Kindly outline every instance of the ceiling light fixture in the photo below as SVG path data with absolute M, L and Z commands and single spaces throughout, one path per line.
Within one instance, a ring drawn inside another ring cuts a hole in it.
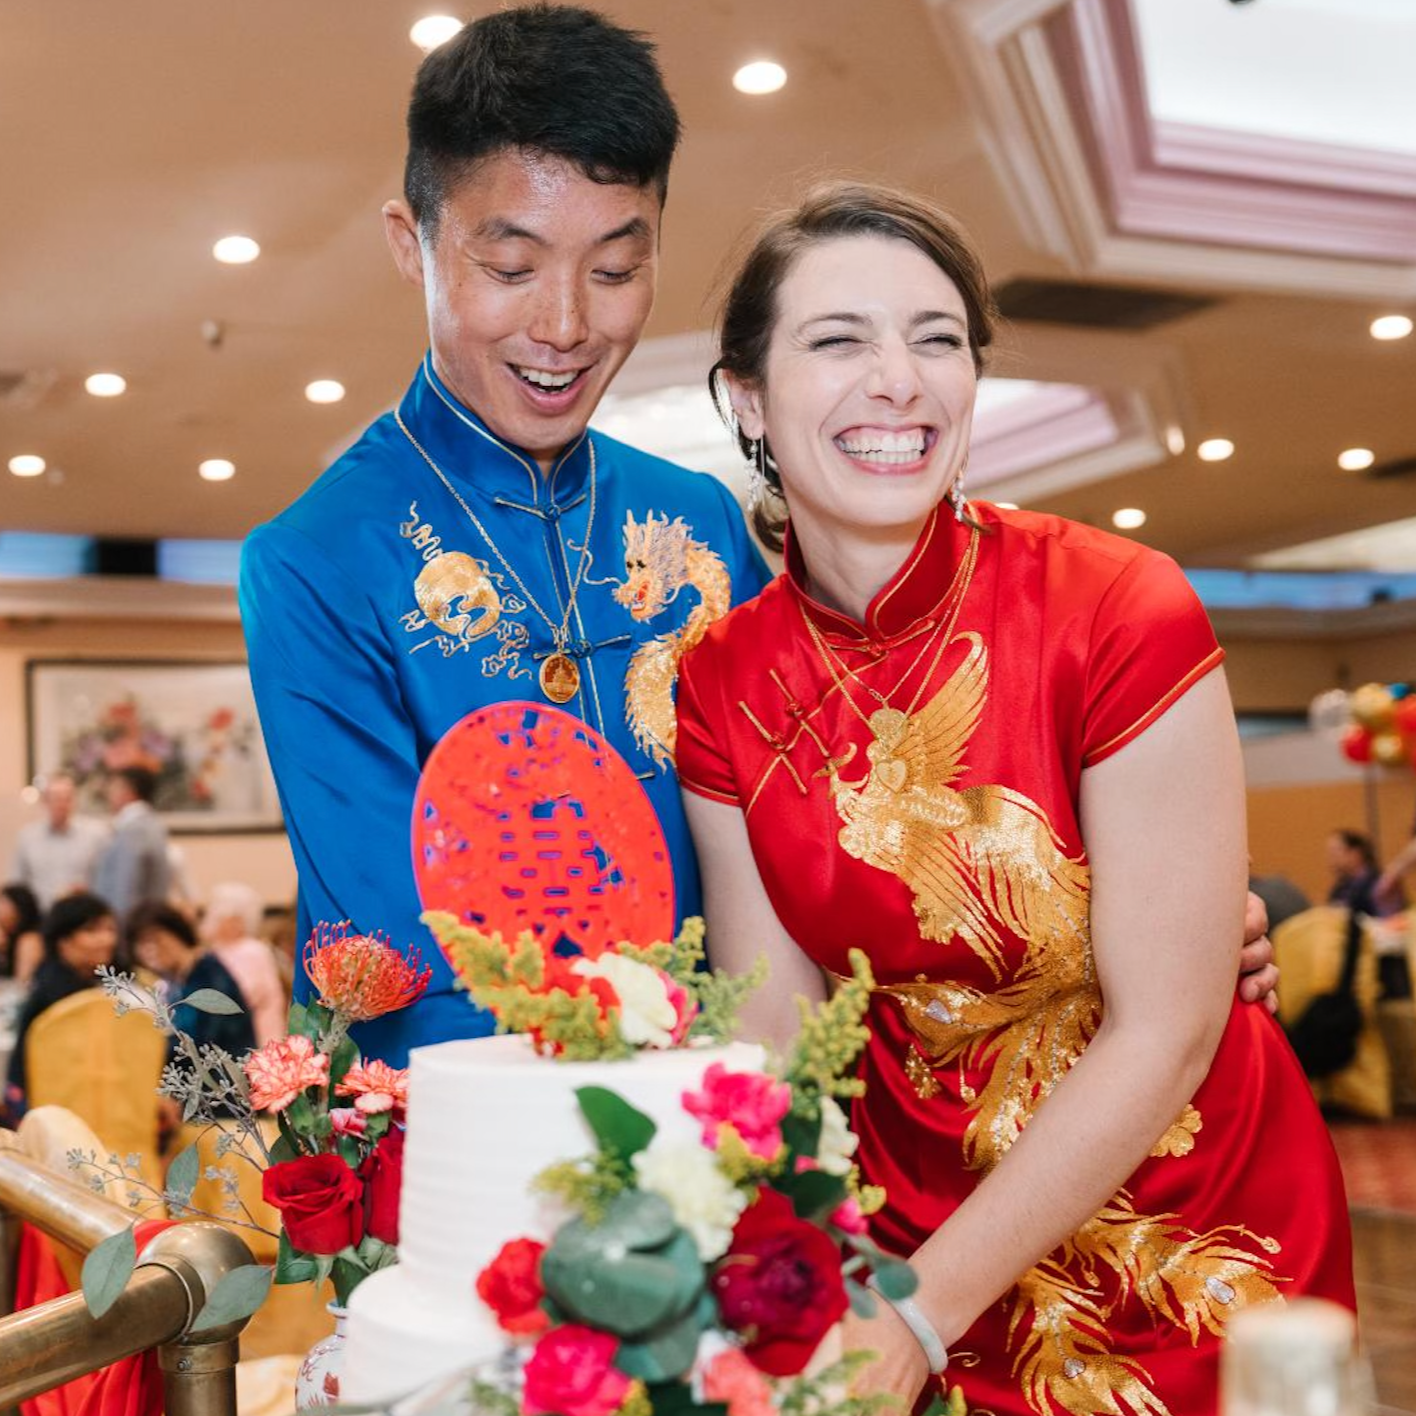
M 47 465 L 44 458 L 37 455 L 27 454 L 13 456 L 9 461 L 8 466 L 11 473 L 19 477 L 33 477 L 41 475 L 45 472 Z
M 1351 448 L 1340 453 L 1337 460 L 1340 469 L 1353 472 L 1364 470 L 1372 466 L 1375 461 L 1375 454 L 1370 449 L 1360 448 Z
M 1213 438 L 1201 442 L 1196 449 L 1197 455 L 1201 460 L 1208 462 L 1218 462 L 1228 459 L 1235 452 L 1235 446 L 1231 440 L 1220 438 Z
M 779 91 L 784 85 L 787 78 L 786 70 L 774 61 L 762 60 L 749 63 L 739 68 L 733 76 L 733 85 L 739 92 L 750 95 L 763 95 Z
M 235 474 L 235 464 L 225 459 L 209 459 L 200 463 L 198 470 L 199 474 L 204 480 L 215 482 L 230 480 Z
M 1377 318 L 1370 324 L 1370 333 L 1373 338 L 1382 341 L 1389 341 L 1404 338 L 1411 334 L 1413 329 L 1413 320 L 1405 315 L 1393 314 Z
M 252 238 L 241 235 L 231 235 L 219 239 L 212 248 L 212 255 L 221 263 L 237 265 L 250 263 L 260 255 L 260 245 Z
M 345 387 L 338 381 L 331 379 L 321 379 L 310 382 L 304 390 L 307 400 L 316 404 L 330 404 L 340 402 L 345 396 Z
M 85 389 L 91 395 L 97 397 L 115 397 L 124 393 L 127 387 L 126 380 L 116 373 L 106 372 L 89 375 L 85 381 Z
M 1171 425 L 1166 428 L 1165 435 L 1166 446 L 1172 456 L 1179 456 L 1184 453 L 1186 446 L 1184 431 L 1177 425 Z
M 1144 525 L 1147 520 L 1147 514 L 1140 508 L 1120 508 L 1112 514 L 1112 523 L 1117 529 L 1126 530 L 1136 529 Z
M 449 40 L 463 28 L 463 21 L 455 17 L 444 15 L 431 15 L 418 20 L 410 29 L 409 36 L 413 43 L 426 54 Z

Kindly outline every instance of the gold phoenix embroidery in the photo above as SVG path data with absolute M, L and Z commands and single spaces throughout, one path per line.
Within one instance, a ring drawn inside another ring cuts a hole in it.
M 632 512 L 627 515 L 624 531 L 626 579 L 614 590 L 614 598 L 637 621 L 649 621 L 667 607 L 686 586 L 697 590 L 700 599 L 680 629 L 661 634 L 641 645 L 632 655 L 626 674 L 626 718 L 637 743 L 661 768 L 672 764 L 676 742 L 676 722 L 673 692 L 681 657 L 700 640 L 710 625 L 729 610 L 731 595 L 730 577 L 721 558 L 693 536 L 683 519 L 648 514 L 643 522 L 636 522 Z
M 914 715 L 884 708 L 870 717 L 869 775 L 853 783 L 839 775 L 854 753 L 823 768 L 842 826 L 838 839 L 848 854 L 897 877 L 910 889 L 921 934 L 942 944 L 961 939 L 988 967 L 999 986 L 990 991 L 924 978 L 879 989 L 896 997 L 915 1038 L 904 1069 L 924 1101 L 941 1091 L 936 1070 L 957 1065 L 960 1095 L 971 1114 L 962 1142 L 964 1164 L 983 1173 L 991 1170 L 1084 1049 L 1101 1021 L 1101 999 L 1090 948 L 1089 910 L 1090 874 L 1084 858 L 1070 858 L 1040 807 L 1003 785 L 954 788 L 987 697 L 988 659 L 981 637 L 967 632 L 965 658 L 936 696 Z M 1109 1352 L 1108 1320 L 1127 1301 L 1140 1301 L 1155 1321 L 1181 1326 L 1195 1342 L 1203 1330 L 1218 1334 L 1232 1311 L 1278 1298 L 1269 1258 L 1278 1243 L 1235 1225 L 1195 1234 L 1170 1214 L 1138 1214 L 1124 1189 L 1059 1249 L 1024 1275 L 1010 1294 L 1009 1344 L 1024 1398 L 1038 1414 L 1169 1416 L 1140 1362 Z M 1152 1151 L 1158 1158 L 1186 1156 L 1203 1124 L 1198 1110 L 1189 1104 Z M 1024 942 L 1022 958 L 1005 979 L 1004 930 Z M 982 1075 L 981 1089 L 966 1084 L 969 1070 Z

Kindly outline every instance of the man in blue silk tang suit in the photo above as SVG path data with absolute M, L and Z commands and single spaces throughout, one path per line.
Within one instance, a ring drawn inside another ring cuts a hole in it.
M 317 920 L 343 920 L 422 947 L 435 972 L 421 1001 L 359 1030 L 365 1052 L 401 1066 L 410 1046 L 491 1031 L 492 1019 L 469 1006 L 420 921 L 408 842 L 411 807 L 422 763 L 444 732 L 474 708 L 513 698 L 558 703 L 605 735 L 637 772 L 662 822 L 673 859 L 679 916 L 699 910 L 699 883 L 672 767 L 676 660 L 727 607 L 757 592 L 766 573 L 724 486 L 586 429 L 600 398 L 640 337 L 654 301 L 662 204 L 680 125 L 647 42 L 585 10 L 535 5 L 478 20 L 424 60 L 409 107 L 405 197 L 384 207 L 385 230 L 400 273 L 425 296 L 430 349 L 401 400 L 281 515 L 251 534 L 244 551 L 239 595 L 255 692 L 299 873 L 301 938 Z

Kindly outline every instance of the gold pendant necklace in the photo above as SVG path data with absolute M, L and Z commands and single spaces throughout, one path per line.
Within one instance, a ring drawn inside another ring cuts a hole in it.
M 440 467 L 416 439 L 395 409 L 395 421 L 413 448 L 417 451 L 462 509 L 531 607 L 546 624 L 551 633 L 553 650 L 542 659 L 538 674 L 539 687 L 549 700 L 559 705 L 571 701 L 580 690 L 581 674 L 578 662 L 567 653 L 570 622 L 589 561 L 589 550 L 596 509 L 596 454 L 593 439 L 589 439 L 589 502 L 585 535 L 575 576 L 570 588 L 561 623 L 558 627 L 532 594 L 482 522 Z
M 944 651 L 950 642 L 971 582 L 977 560 L 980 532 L 974 527 L 967 548 L 945 598 L 948 608 L 939 628 L 931 634 L 889 693 L 882 694 L 864 681 L 826 640 L 808 613 L 804 604 L 798 603 L 808 633 L 836 687 L 857 717 L 867 726 L 875 742 L 892 754 L 904 740 L 928 684 L 932 681 Z M 937 638 L 937 648 L 906 709 L 897 708 L 889 701 L 902 690 Z M 847 679 L 854 680 L 881 705 L 867 716 L 847 688 Z

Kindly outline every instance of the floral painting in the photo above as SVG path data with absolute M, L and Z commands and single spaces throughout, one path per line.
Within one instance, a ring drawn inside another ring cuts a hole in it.
M 29 768 L 32 777 L 61 769 L 73 775 L 81 811 L 106 816 L 105 783 L 108 773 L 133 765 L 150 769 L 157 779 L 154 804 L 172 830 L 222 832 L 279 829 L 281 818 L 245 663 L 190 661 L 33 661 L 28 664 Z

